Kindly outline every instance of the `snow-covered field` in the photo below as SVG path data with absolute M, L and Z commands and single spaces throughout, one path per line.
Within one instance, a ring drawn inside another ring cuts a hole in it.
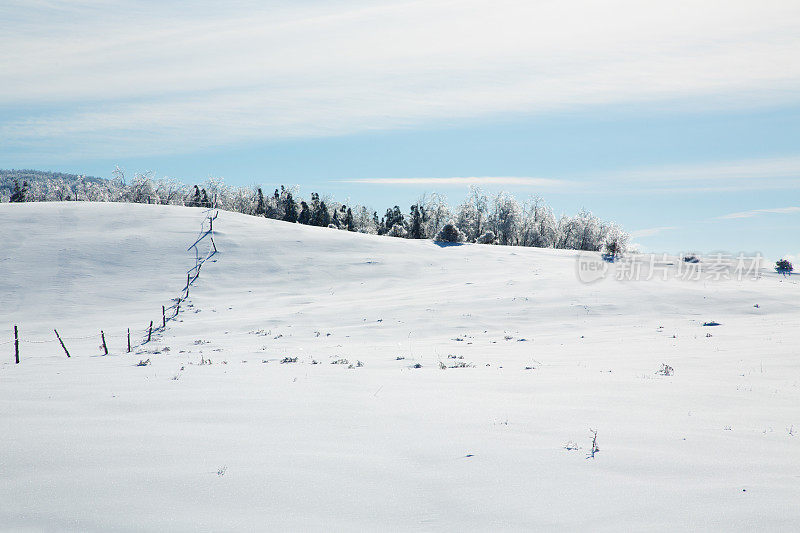
M 800 284 L 764 269 L 760 279 L 685 281 L 667 272 L 667 280 L 619 281 L 613 273 L 593 285 L 577 280 L 577 252 L 478 245 L 453 246 L 336 231 L 223 212 L 214 221 L 214 240 L 219 251 L 205 263 L 177 317 L 141 345 L 149 321 L 160 327 L 162 309 L 180 295 L 197 252 L 191 249 L 205 217 L 202 209 L 128 204 L 49 203 L 0 205 L 0 473 L 0 527 L 4 530 L 100 531 L 351 530 L 721 530 L 797 531 L 800 519 Z M 14 365 L 13 325 L 19 325 L 21 362 Z M 72 356 L 67 359 L 52 329 L 57 328 Z M 596 430 L 599 450 L 591 459 L 591 429 Z M 101 355 L 100 330 L 104 331 L 110 355 Z M 675 370 L 669 377 L 657 373 L 664 362 Z M 210 239 L 198 243 L 200 256 L 208 254 Z M 126 353 L 128 327 L 134 347 Z

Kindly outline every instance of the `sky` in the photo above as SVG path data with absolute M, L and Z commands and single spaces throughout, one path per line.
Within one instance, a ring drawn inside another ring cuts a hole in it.
M 150 170 L 191 183 L 213 175 L 236 185 L 299 185 L 302 194 L 314 191 L 374 207 L 380 212 L 397 203 L 405 209 L 423 193 L 438 192 L 457 205 L 472 184 L 524 198 L 539 194 L 560 214 L 586 209 L 620 223 L 644 252 L 743 252 L 800 258 L 800 2 L 790 1 L 530 1 L 240 1 L 4 0 L 0 8 L 0 168 L 34 168 L 109 177 L 117 164 L 129 175 Z

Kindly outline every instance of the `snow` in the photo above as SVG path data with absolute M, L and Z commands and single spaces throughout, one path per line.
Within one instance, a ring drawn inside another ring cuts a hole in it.
M 178 316 L 148 344 L 140 344 L 150 320 L 159 327 L 162 309 L 182 293 L 205 211 L 197 208 L 127 204 L 43 203 L 0 206 L 0 323 L 6 332 L 0 340 L 0 528 L 8 530 L 117 531 L 138 530 L 606 530 L 795 530 L 800 519 L 800 323 L 797 282 L 764 269 L 758 280 L 616 280 L 613 274 L 595 284 L 580 283 L 576 274 L 577 252 L 482 245 L 451 246 L 304 226 L 225 212 L 213 222 L 217 253 L 204 264 Z M 20 327 L 21 364 L 13 364 L 13 324 Z M 597 430 L 599 452 L 590 459 L 591 429 Z M 54 337 L 57 328 L 72 356 L 68 359 Z M 126 353 L 126 328 L 132 328 L 133 353 Z M 110 354 L 102 357 L 100 330 L 105 332 Z M 656 374 L 664 362 L 675 369 L 671 377 Z M 208 237 L 198 244 L 201 257 L 210 252 Z

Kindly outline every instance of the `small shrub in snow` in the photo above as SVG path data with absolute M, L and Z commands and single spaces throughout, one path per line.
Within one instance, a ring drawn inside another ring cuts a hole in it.
M 695 264 L 700 262 L 700 260 L 696 255 L 692 254 L 683 257 L 683 262 Z
M 143 366 L 147 366 L 151 364 L 150 359 L 145 359 L 147 360 L 140 360 L 137 364 L 136 366 L 143 367 Z
M 480 244 L 494 244 L 496 237 L 493 231 L 488 231 L 477 237 L 476 242 Z
M 444 242 L 459 243 L 465 241 L 465 236 L 454 223 L 451 222 L 444 225 L 436 235 L 434 240 L 440 242 Z
M 280 361 L 282 364 L 291 363 L 295 363 L 299 360 L 298 359 L 297 357 L 287 357 L 289 356 L 285 357 Z
M 331 364 L 335 364 L 348 365 L 349 363 L 350 362 L 346 359 L 342 358 L 340 359 L 338 359 L 331 362 Z
M 661 368 L 655 373 L 657 374 L 666 376 L 670 376 L 674 374 L 674 369 L 670 366 L 665 363 L 662 363 Z
M 775 270 L 779 273 L 785 275 L 791 274 L 793 271 L 793 265 L 788 259 L 782 259 L 776 262 Z
M 414 363 L 416 364 L 412 365 L 412 368 L 422 368 L 422 365 L 419 363 Z
M 405 238 L 408 236 L 408 232 L 405 227 L 400 224 L 396 224 L 389 230 L 388 235 L 394 237 Z

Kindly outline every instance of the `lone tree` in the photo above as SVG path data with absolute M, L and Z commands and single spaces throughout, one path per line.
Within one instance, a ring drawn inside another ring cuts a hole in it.
M 793 270 L 793 265 L 789 260 L 785 259 L 781 259 L 776 262 L 775 269 L 778 273 L 785 275 L 791 274 Z

